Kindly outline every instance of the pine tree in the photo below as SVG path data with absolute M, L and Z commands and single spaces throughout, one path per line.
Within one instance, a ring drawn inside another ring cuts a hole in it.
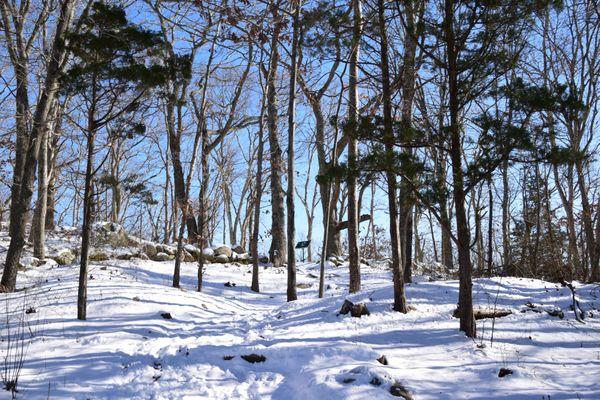
M 62 81 L 65 93 L 81 98 L 86 116 L 86 123 L 82 132 L 86 139 L 87 147 L 81 253 L 78 298 L 78 319 L 86 320 L 88 266 L 93 215 L 94 181 L 97 172 L 103 164 L 95 165 L 95 157 L 97 150 L 95 146 L 97 137 L 106 126 L 126 114 L 134 113 L 138 109 L 141 99 L 153 88 L 163 84 L 168 72 L 167 68 L 156 62 L 156 57 L 164 50 L 164 43 L 156 33 L 144 29 L 129 22 L 123 7 L 96 2 L 81 16 L 79 23 L 80 29 L 68 35 L 68 46 L 73 55 L 73 63 L 63 76 Z M 143 124 L 136 124 L 135 129 L 136 133 L 142 133 L 144 129 Z

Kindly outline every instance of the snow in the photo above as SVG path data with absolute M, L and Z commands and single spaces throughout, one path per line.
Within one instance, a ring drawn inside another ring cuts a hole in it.
M 600 286 L 576 283 L 578 298 L 587 314 L 584 325 L 575 321 L 568 288 L 538 280 L 511 278 L 477 279 L 473 286 L 476 305 L 511 309 L 513 314 L 495 320 L 491 344 L 492 320 L 478 320 L 478 339 L 470 340 L 458 331 L 458 320 L 452 317 L 458 294 L 458 281 L 431 281 L 426 277 L 417 277 L 407 288 L 407 298 L 415 309 L 405 316 L 392 311 L 391 273 L 384 268 L 363 266 L 363 291 L 347 296 L 347 266 L 328 267 L 326 299 L 317 299 L 318 264 L 299 264 L 298 282 L 311 285 L 299 291 L 299 301 L 286 304 L 286 271 L 269 267 L 260 269 L 261 294 L 250 292 L 251 266 L 209 264 L 206 270 L 203 293 L 195 292 L 196 263 L 182 263 L 182 289 L 171 288 L 172 262 L 156 262 L 136 259 L 98 262 L 90 267 L 88 321 L 76 320 L 77 266 L 47 265 L 20 272 L 17 286 L 27 289 L 3 296 L 5 311 L 13 321 L 21 317 L 20 311 L 32 307 L 38 312 L 24 315 L 33 334 L 27 350 L 17 399 L 389 399 L 389 387 L 398 381 L 417 399 L 600 399 Z M 345 298 L 366 303 L 372 315 L 359 318 L 337 314 Z M 266 356 L 266 362 L 251 364 L 239 357 L 253 353 Z M 565 319 L 550 316 L 545 310 L 560 306 Z M 498 372 L 502 367 L 513 369 L 513 374 L 499 379 Z M 384 354 L 390 363 L 386 367 L 376 360 Z M 160 313 L 170 312 L 172 319 L 164 319 Z M 236 282 L 236 287 L 224 287 L 227 281 Z M 9 393 L 1 391 L 0 398 L 10 398 Z M 536 305 L 534 310 L 526 306 L 527 301 Z

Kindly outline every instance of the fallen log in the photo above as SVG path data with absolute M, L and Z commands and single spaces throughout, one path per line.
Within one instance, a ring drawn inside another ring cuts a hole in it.
M 507 316 L 512 314 L 512 311 L 508 309 L 489 309 L 479 308 L 473 310 L 474 318 L 477 320 L 493 318 L 499 318 Z M 459 316 L 457 308 L 453 313 L 453 317 L 458 318 Z

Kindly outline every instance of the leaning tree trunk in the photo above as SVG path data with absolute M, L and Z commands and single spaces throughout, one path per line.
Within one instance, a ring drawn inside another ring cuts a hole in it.
M 33 194 L 32 190 L 39 145 L 39 139 L 47 127 L 47 123 L 52 104 L 56 97 L 58 90 L 58 82 L 65 64 L 66 49 L 63 45 L 64 38 L 73 15 L 75 0 L 66 0 L 60 4 L 60 12 L 54 38 L 43 89 L 39 98 L 34 115 L 25 157 L 20 189 L 18 194 L 11 203 L 10 232 L 11 239 L 7 253 L 1 284 L 4 291 L 11 291 L 15 289 L 18 265 L 25 242 L 25 226 L 27 215 Z
M 15 102 L 16 113 L 15 115 L 16 119 L 15 123 L 16 133 L 15 158 L 13 166 L 13 180 L 11 188 L 11 197 L 10 214 L 12 215 L 18 206 L 19 196 L 22 184 L 24 167 L 26 154 L 29 146 L 28 127 L 29 106 L 28 93 L 28 63 L 24 60 L 19 60 L 14 69 L 16 81 Z M 12 217 L 9 227 L 9 231 L 12 231 Z

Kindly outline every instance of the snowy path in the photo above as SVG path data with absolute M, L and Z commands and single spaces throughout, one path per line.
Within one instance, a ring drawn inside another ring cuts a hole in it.
M 208 266 L 204 293 L 195 293 L 195 264 L 183 264 L 182 290 L 170 287 L 172 263 L 112 260 L 92 267 L 87 322 L 76 321 L 77 267 L 40 267 L 20 275 L 19 285 L 30 289 L 7 296 L 12 306 L 36 307 L 37 313 L 25 315 L 35 333 L 28 350 L 18 398 L 29 399 L 376 399 L 392 398 L 388 389 L 395 380 L 405 385 L 416 399 L 600 399 L 600 287 L 591 285 L 579 287 L 583 307 L 594 315 L 583 324 L 576 323 L 569 308 L 569 291 L 542 281 L 511 278 L 475 281 L 474 290 L 479 306 L 492 305 L 498 292 L 498 307 L 511 308 L 514 314 L 495 321 L 494 344 L 490 345 L 491 320 L 479 321 L 478 328 L 483 338 L 473 342 L 459 333 L 457 320 L 451 317 L 457 297 L 457 281 L 428 282 L 424 277 L 408 287 L 409 302 L 417 309 L 405 316 L 391 311 L 391 277 L 387 270 L 364 268 L 364 291 L 347 298 L 367 303 L 372 315 L 360 319 L 336 315 L 347 291 L 347 271 L 342 267 L 329 270 L 327 281 L 330 286 L 325 299 L 316 299 L 316 266 L 301 265 L 298 282 L 312 285 L 300 291 L 300 301 L 285 304 L 285 271 L 261 268 L 261 295 L 249 291 L 249 266 Z M 545 312 L 523 311 L 528 300 L 540 308 L 559 306 L 564 310 L 565 319 L 551 317 Z M 249 364 L 239 356 L 254 353 L 266 356 L 266 363 Z M 501 367 L 513 369 L 513 375 L 501 379 L 497 376 Z M 390 366 L 383 366 L 375 360 L 385 354 Z M 229 280 L 238 284 L 230 289 L 222 285 Z M 168 311 L 173 318 L 166 321 L 161 314 Z M 375 376 L 381 385 L 370 384 Z

